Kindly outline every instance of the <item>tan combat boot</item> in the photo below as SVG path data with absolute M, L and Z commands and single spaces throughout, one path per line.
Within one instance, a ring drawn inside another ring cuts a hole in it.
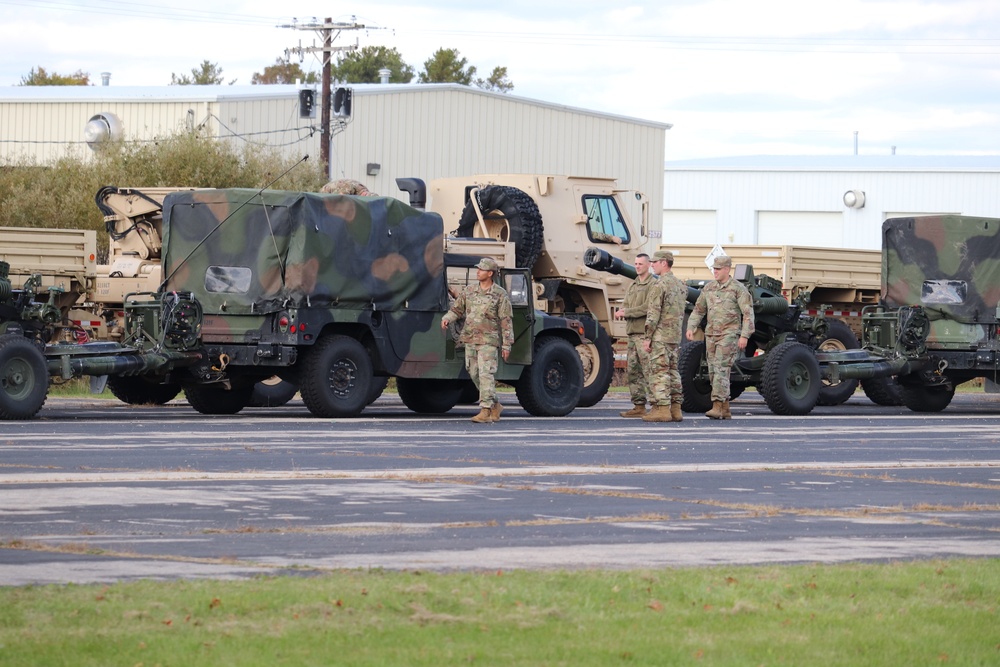
M 645 404 L 635 404 L 633 408 L 627 411 L 620 413 L 620 416 L 626 418 L 641 418 L 647 413 Z
M 481 408 L 478 414 L 471 418 L 471 421 L 477 423 L 491 423 L 493 420 L 492 416 L 492 412 L 490 408 Z
M 672 421 L 669 407 L 666 405 L 660 405 L 658 404 L 653 406 L 651 411 L 649 413 L 642 416 L 642 420 L 646 422 L 668 422 Z
M 499 402 L 495 402 L 491 409 L 491 417 L 493 422 L 496 422 L 500 420 L 500 416 L 504 408 Z
M 682 412 L 681 403 L 671 403 L 670 410 L 671 420 L 675 422 L 679 422 L 683 421 L 683 417 Z
M 728 420 L 732 420 L 732 415 L 730 409 L 729 401 L 724 401 L 722 404 L 722 414 L 721 419 Z
M 704 414 L 711 419 L 721 419 L 723 414 L 722 407 L 722 402 L 714 400 L 713 403 L 713 407 Z

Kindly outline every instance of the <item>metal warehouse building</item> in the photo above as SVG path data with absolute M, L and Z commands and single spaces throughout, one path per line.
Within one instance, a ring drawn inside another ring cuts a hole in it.
M 333 177 L 359 179 L 375 192 L 404 198 L 394 185 L 397 177 L 437 178 L 485 173 L 544 173 L 617 178 L 620 186 L 645 192 L 652 212 L 661 211 L 666 124 L 599 113 L 453 84 L 354 84 L 350 118 L 336 119 L 330 160 Z M 311 161 L 320 159 L 319 108 L 315 118 L 299 118 L 299 86 L 289 85 L 128 87 L 96 86 L 11 87 L 0 92 L 0 164 L 26 157 L 44 163 L 69 153 L 90 154 L 84 131 L 120 133 L 126 140 L 149 140 L 200 127 L 223 140 L 273 147 L 292 157 L 309 154 Z
M 948 213 L 1000 218 L 1000 156 L 935 156 L 917 157 L 893 155 L 889 156 L 836 156 L 830 157 L 762 156 L 666 162 L 664 184 L 663 241 L 668 243 L 802 245 L 825 247 L 879 249 L 881 245 L 881 222 L 890 217 Z

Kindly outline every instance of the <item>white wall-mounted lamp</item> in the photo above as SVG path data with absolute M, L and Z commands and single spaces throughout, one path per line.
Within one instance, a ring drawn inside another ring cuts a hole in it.
M 858 190 L 849 190 L 843 194 L 843 202 L 848 208 L 859 209 L 864 208 L 866 199 L 864 191 Z
M 378 163 L 367 163 L 366 170 L 367 175 L 372 176 L 376 176 L 380 173 L 380 169 L 381 165 Z

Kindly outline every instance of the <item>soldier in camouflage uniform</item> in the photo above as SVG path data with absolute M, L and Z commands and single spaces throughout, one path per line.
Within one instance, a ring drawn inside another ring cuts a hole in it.
M 321 192 L 331 194 L 351 195 L 362 196 L 377 196 L 375 192 L 370 191 L 363 183 L 352 179 L 340 179 L 328 183 L 321 187 Z
M 678 352 L 681 341 L 687 291 L 686 285 L 672 273 L 673 252 L 661 250 L 654 253 L 652 263 L 658 278 L 650 288 L 648 294 L 644 346 L 649 355 L 649 377 L 647 378 L 653 405 L 652 411 L 642 417 L 643 421 L 658 422 L 683 421 L 681 412 L 682 394 L 681 378 L 678 369 Z
M 447 330 L 449 323 L 466 318 L 458 341 L 464 344 L 466 369 L 480 393 L 480 412 L 471 419 L 478 424 L 499 421 L 502 408 L 497 396 L 494 376 L 498 367 L 498 353 L 507 361 L 513 342 L 512 308 L 507 292 L 493 280 L 499 268 L 494 259 L 484 258 L 477 265 L 477 284 L 470 285 L 459 293 L 454 303 L 442 319 L 441 329 Z
M 749 339 L 754 331 L 754 315 L 751 295 L 744 285 L 730 276 L 732 261 L 730 257 L 722 255 L 715 258 L 713 264 L 715 279 L 706 284 L 697 300 L 689 320 L 686 339 L 693 340 L 698 327 L 707 316 L 705 330 L 706 358 L 712 386 L 711 395 L 714 406 L 705 414 L 711 419 L 732 419 L 729 405 L 731 368 L 741 351 L 745 350 Z
M 648 390 L 647 381 L 649 373 L 649 355 L 644 345 L 648 292 L 656 277 L 649 272 L 650 267 L 649 256 L 644 253 L 636 255 L 634 266 L 636 271 L 636 278 L 626 291 L 622 307 L 615 312 L 615 319 L 626 319 L 626 332 L 628 336 L 627 351 L 627 380 L 633 405 L 632 409 L 619 413 L 624 418 L 640 418 L 645 416 Z

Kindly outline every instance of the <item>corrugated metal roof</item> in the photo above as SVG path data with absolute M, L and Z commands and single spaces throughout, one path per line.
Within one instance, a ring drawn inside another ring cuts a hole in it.
M 294 97 L 302 87 L 319 88 L 312 85 L 276 84 L 272 85 L 183 85 L 161 86 L 13 86 L 0 89 L 0 102 L 76 102 L 195 101 L 213 101 Z M 440 84 L 349 84 L 356 95 L 420 92 L 439 90 L 453 90 L 476 95 L 492 96 L 541 107 L 606 118 L 617 119 L 664 129 L 671 129 L 671 124 L 611 114 L 502 93 L 497 93 L 455 83 Z
M 671 161 L 665 161 L 665 171 L 845 171 L 849 172 L 872 171 L 882 172 L 900 171 L 987 172 L 1000 171 L 1000 155 L 980 155 L 976 156 L 942 155 L 912 156 L 892 155 L 878 156 L 777 156 L 757 155 Z

